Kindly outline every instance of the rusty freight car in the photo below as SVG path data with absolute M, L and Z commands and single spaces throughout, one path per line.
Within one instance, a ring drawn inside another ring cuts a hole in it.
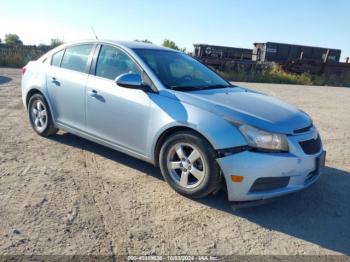
M 327 57 L 327 61 L 339 62 L 341 54 L 341 50 L 328 48 L 299 45 L 270 42 L 265 43 L 254 43 L 254 46 L 252 58 L 253 61 L 262 62 L 283 62 L 301 60 L 320 61 L 325 62 L 325 58 Z
M 252 61 L 252 49 L 232 47 L 220 46 L 204 44 L 194 44 L 194 49 L 193 56 L 200 60 L 206 64 L 215 67 L 217 67 L 231 61 Z

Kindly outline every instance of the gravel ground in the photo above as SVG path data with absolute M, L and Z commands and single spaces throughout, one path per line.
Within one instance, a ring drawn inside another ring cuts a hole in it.
M 163 180 L 159 170 L 148 164 L 67 133 L 62 132 L 49 139 L 38 136 L 31 130 L 21 101 L 20 90 L 20 70 L 0 68 L 0 254 L 135 254 L 139 255 L 162 254 L 220 255 L 235 254 L 271 254 L 275 255 L 298 254 L 350 254 L 350 89 L 333 87 L 321 87 L 263 84 L 241 84 L 282 99 L 302 108 L 312 116 L 323 138 L 328 157 L 324 174 L 314 186 L 305 191 L 282 198 L 262 206 L 234 211 L 222 192 L 199 201 L 190 200 L 175 193 Z

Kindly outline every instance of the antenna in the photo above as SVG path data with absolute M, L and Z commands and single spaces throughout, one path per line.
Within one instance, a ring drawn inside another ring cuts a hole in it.
M 91 28 L 92 32 L 96 39 L 97 40 L 99 40 L 97 36 L 93 27 L 91 25 Z

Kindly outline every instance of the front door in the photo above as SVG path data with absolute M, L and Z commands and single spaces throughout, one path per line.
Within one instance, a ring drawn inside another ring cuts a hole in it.
M 117 85 L 115 79 L 122 74 L 131 72 L 140 73 L 138 65 L 123 51 L 115 47 L 106 45 L 102 45 L 97 59 L 95 72 L 88 79 L 86 91 L 86 120 L 88 133 L 98 137 L 108 142 L 124 148 L 138 153 L 145 154 L 147 143 L 147 134 L 149 121 L 150 103 L 150 99 L 147 93 L 141 90 L 124 88 Z

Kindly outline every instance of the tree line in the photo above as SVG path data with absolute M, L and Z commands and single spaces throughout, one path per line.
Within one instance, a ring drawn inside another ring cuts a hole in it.
M 182 48 L 177 45 L 174 41 L 167 39 L 165 39 L 162 44 L 163 47 L 165 47 L 173 49 L 184 52 L 186 52 L 186 48 Z M 146 39 L 142 40 L 136 40 L 134 41 L 148 43 L 152 44 L 152 41 L 148 40 L 149 39 Z
M 22 40 L 20 38 L 17 34 L 13 34 L 9 33 L 11 34 L 5 34 L 4 43 L 11 46 L 22 46 L 23 44 Z M 63 42 L 63 41 L 58 38 L 52 38 L 50 41 L 50 45 L 48 46 L 55 47 L 56 47 L 64 43 Z M 0 44 L 4 42 L 2 40 L 0 37 Z M 40 44 L 39 46 L 43 45 L 44 44 Z

